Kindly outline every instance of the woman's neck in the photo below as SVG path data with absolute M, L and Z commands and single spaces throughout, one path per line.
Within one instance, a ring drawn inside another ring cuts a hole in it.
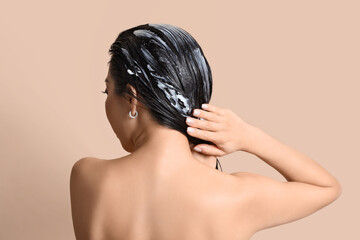
M 215 169 L 216 161 L 216 156 L 208 156 L 197 152 L 192 149 L 185 135 L 176 130 L 171 129 L 161 126 L 156 126 L 140 132 L 134 140 L 135 150 L 131 153 L 137 155 L 144 155 L 140 159 L 146 158 L 146 160 L 153 165 L 160 166 L 164 166 L 171 165 L 171 167 L 176 167 L 196 161 L 199 161 Z

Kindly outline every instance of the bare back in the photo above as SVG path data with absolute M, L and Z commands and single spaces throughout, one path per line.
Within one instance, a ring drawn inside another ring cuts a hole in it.
M 135 165 L 134 157 L 130 155 L 120 159 L 112 160 L 99 160 L 93 168 L 96 178 L 102 180 L 94 181 L 96 188 L 94 198 L 88 201 L 88 210 L 84 218 L 82 231 L 87 239 L 125 239 L 129 240 L 172 239 L 222 240 L 224 239 L 233 240 L 249 239 L 254 233 L 250 223 L 246 220 L 246 216 L 241 217 L 241 208 L 246 208 L 247 201 L 246 193 L 239 192 L 241 183 L 237 177 L 219 171 L 199 162 L 185 166 L 174 173 L 160 176 L 139 165 Z

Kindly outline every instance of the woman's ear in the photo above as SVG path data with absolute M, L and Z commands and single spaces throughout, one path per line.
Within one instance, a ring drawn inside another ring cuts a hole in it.
M 127 100 L 132 107 L 137 105 L 138 102 L 136 98 L 132 97 L 131 95 L 127 95 Z M 138 94 L 136 90 L 132 85 L 128 83 L 126 86 L 128 92 L 132 93 L 134 96 L 138 97 Z

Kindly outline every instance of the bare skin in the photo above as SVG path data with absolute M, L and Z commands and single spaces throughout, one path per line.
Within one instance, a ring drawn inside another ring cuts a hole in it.
M 130 154 L 121 158 L 106 160 L 89 157 L 83 158 L 75 163 L 71 173 L 70 186 L 72 213 L 76 239 L 101 240 L 123 239 L 132 240 L 192 239 L 237 240 L 248 239 L 257 231 L 297 220 L 315 212 L 336 200 L 341 195 L 341 185 L 333 176 L 313 160 L 268 135 L 263 131 L 247 123 L 229 110 L 207 104 L 208 109 L 199 109 L 201 120 L 193 118 L 194 122 L 187 124 L 195 128 L 195 132 L 189 134 L 199 138 L 212 141 L 216 146 L 201 144 L 197 146 L 202 149 L 201 153 L 196 152 L 185 136 L 180 132 L 163 127 L 153 122 L 146 108 L 134 98 L 130 96 L 123 98 L 113 94 L 113 80 L 108 72 L 107 89 L 109 93 L 105 105 L 107 116 L 112 127 L 123 147 Z M 288 182 L 281 182 L 254 173 L 240 172 L 228 174 L 215 169 L 215 156 L 223 156 L 236 151 L 244 151 L 254 154 L 283 175 Z M 132 119 L 128 114 L 131 109 L 133 116 L 136 109 L 139 117 Z M 135 89 L 129 86 L 135 94 Z

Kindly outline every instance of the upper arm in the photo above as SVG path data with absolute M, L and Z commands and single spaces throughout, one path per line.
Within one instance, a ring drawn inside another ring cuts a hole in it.
M 300 182 L 281 182 L 274 179 L 253 173 L 243 172 L 230 174 L 240 178 L 241 185 L 245 188 L 248 195 L 248 203 L 245 212 L 247 219 L 253 223 L 255 231 L 276 226 L 298 220 L 315 212 L 326 206 L 337 199 L 341 193 L 341 189 L 340 185 L 335 187 L 322 187 Z

